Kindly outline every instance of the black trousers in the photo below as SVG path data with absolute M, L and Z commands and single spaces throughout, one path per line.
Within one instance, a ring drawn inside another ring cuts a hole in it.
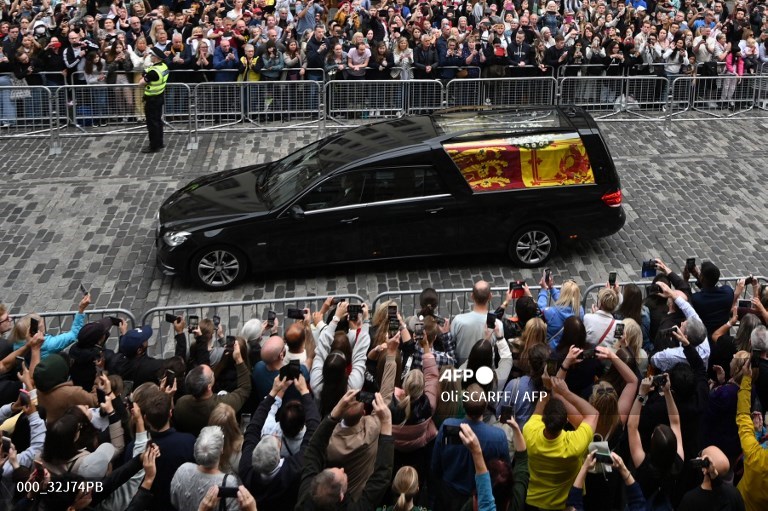
M 164 146 L 163 137 L 163 124 L 162 119 L 164 100 L 164 93 L 156 96 L 144 96 L 146 122 L 149 139 L 149 148 L 154 150 Z

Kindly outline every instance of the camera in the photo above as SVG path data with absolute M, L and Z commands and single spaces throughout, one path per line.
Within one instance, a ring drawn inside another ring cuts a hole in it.
M 443 445 L 461 445 L 460 430 L 460 426 L 447 425 L 443 425 Z
M 165 321 L 169 323 L 175 323 L 179 318 L 180 317 L 169 313 L 166 313 L 165 316 Z
M 659 294 L 661 293 L 661 289 L 659 285 L 657 284 L 650 284 L 648 288 L 648 294 L 651 295 L 655 294 Z
M 678 326 L 675 326 L 665 329 L 659 331 L 658 335 L 659 335 L 661 339 L 666 340 L 670 340 L 674 339 L 674 332 L 678 330 Z
M 755 279 L 751 274 L 749 277 L 745 278 L 745 286 L 748 285 L 752 285 L 755 283 Z
M 692 459 L 690 462 L 691 467 L 695 469 L 708 468 L 710 467 L 711 463 L 709 459 L 705 458 L 695 458 L 697 459 Z
M 654 277 L 656 274 L 657 264 L 655 259 L 650 259 L 642 262 L 641 271 L 641 277 L 646 278 Z
M 297 360 L 291 360 L 288 364 L 281 367 L 279 373 L 280 378 L 283 379 L 294 380 L 298 379 L 301 373 L 300 368 L 300 362 Z
M 667 375 L 665 374 L 661 374 L 653 377 L 652 382 L 652 383 L 656 388 L 660 388 L 665 386 L 667 383 Z

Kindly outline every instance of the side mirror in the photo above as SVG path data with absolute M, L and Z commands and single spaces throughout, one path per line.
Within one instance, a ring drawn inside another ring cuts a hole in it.
M 305 216 L 304 211 L 299 205 L 293 205 L 290 209 L 290 215 L 292 219 L 299 220 L 304 219 Z

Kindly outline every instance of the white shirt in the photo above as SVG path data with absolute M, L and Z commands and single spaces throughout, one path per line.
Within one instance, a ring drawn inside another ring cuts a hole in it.
M 601 346 L 607 347 L 613 349 L 616 340 L 614 337 L 615 326 L 617 322 L 610 313 L 600 310 L 596 312 L 584 315 L 583 323 L 586 330 L 586 340 L 588 345 L 592 348 L 596 347 L 602 338 Z
M 661 351 L 655 354 L 651 357 L 650 363 L 662 372 L 666 372 L 679 363 L 688 363 L 683 351 L 683 346 L 673 348 L 669 348 Z M 693 318 L 700 319 L 698 315 L 693 308 L 685 299 L 679 297 L 675 299 L 675 304 L 684 314 L 687 319 Z M 705 338 L 703 342 L 694 348 L 696 349 L 706 368 L 711 351 L 708 338 Z

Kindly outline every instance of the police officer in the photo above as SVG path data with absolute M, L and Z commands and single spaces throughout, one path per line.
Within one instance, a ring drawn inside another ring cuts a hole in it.
M 163 126 L 162 117 L 164 101 L 164 93 L 169 74 L 169 70 L 165 62 L 166 56 L 158 47 L 152 47 L 150 53 L 152 65 L 146 68 L 140 83 L 145 85 L 144 93 L 145 111 L 149 140 L 149 145 L 142 149 L 142 153 L 154 153 L 159 151 L 164 147 L 163 136 Z

